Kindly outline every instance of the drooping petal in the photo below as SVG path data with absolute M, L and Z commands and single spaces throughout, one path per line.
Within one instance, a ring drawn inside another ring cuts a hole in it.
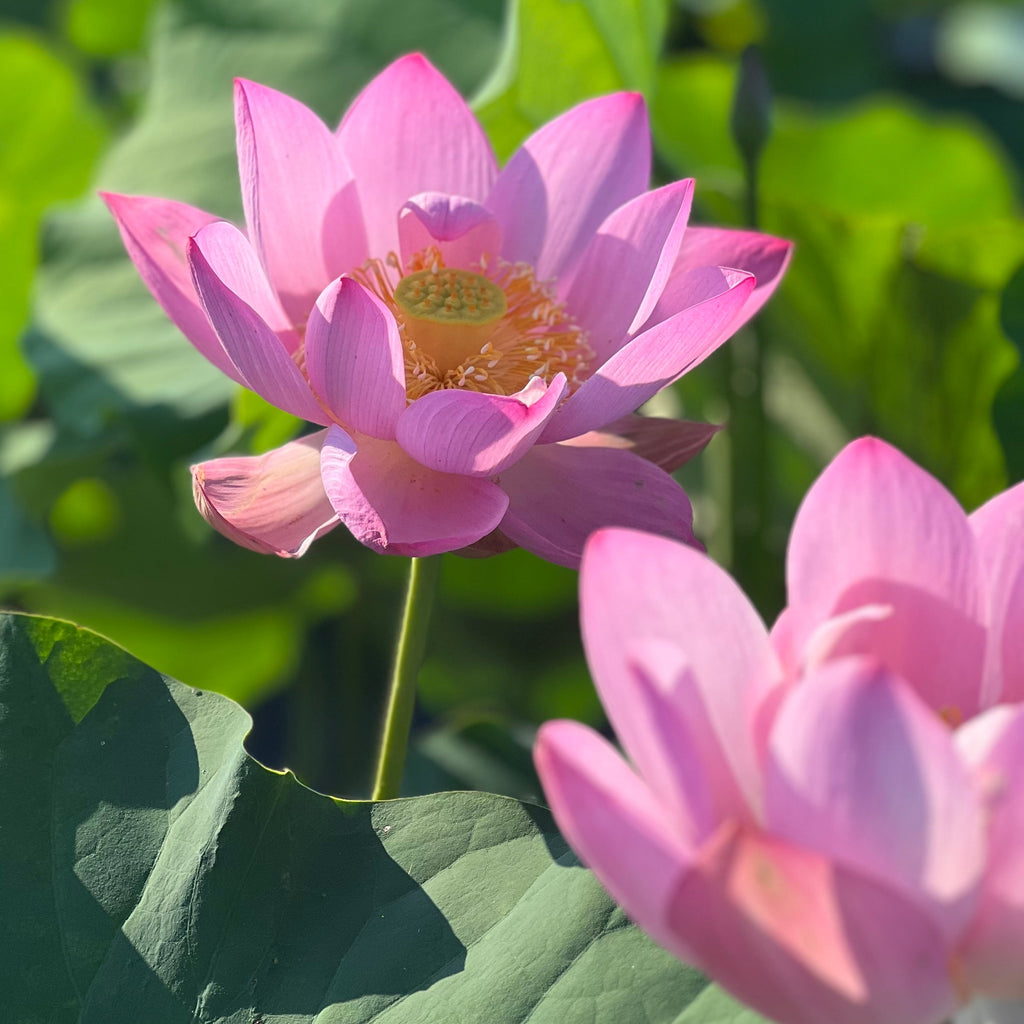
M 760 618 L 731 578 L 702 553 L 670 540 L 627 530 L 601 530 L 587 543 L 580 578 L 581 624 L 588 664 L 608 715 L 629 750 L 644 742 L 634 728 L 633 668 L 640 643 L 674 644 L 692 675 L 698 700 L 678 702 L 694 734 L 703 734 L 709 745 L 702 759 L 711 767 L 719 760 L 726 768 L 713 767 L 712 777 L 722 809 L 741 815 L 746 807 L 755 815 L 760 807 L 760 769 L 752 740 L 759 705 L 781 673 Z M 715 779 L 726 771 L 732 779 Z M 730 793 L 742 794 L 742 799 L 731 799 Z
M 225 351 L 199 300 L 193 285 L 185 253 L 188 239 L 202 228 L 218 220 L 215 216 L 186 204 L 164 199 L 108 193 L 100 193 L 115 219 L 125 246 L 143 281 L 169 317 L 203 356 L 224 373 L 240 384 L 245 383 Z
M 692 201 L 694 182 L 689 178 L 640 195 L 624 204 L 608 216 L 585 248 L 569 282 L 564 276 L 559 281 L 560 294 L 565 295 L 566 309 L 586 331 L 598 365 L 604 362 L 626 342 L 627 335 L 648 319 L 664 288 L 684 234 Z
M 825 620 L 864 605 L 892 606 L 892 614 L 876 621 L 852 620 L 847 638 L 832 645 L 836 656 L 866 653 L 908 679 L 928 705 L 940 711 L 969 717 L 979 706 L 984 650 L 979 588 L 979 568 L 975 542 L 963 510 L 939 482 L 895 449 L 878 439 L 864 438 L 847 445 L 809 490 L 798 512 L 790 538 L 787 560 L 787 579 L 791 625 L 798 646 Z
M 551 420 L 541 439 L 546 442 L 563 440 L 597 429 L 630 413 L 712 353 L 729 335 L 734 318 L 755 285 L 753 277 L 742 272 L 722 271 L 714 292 L 704 300 L 632 339 L 582 384 Z
M 721 428 L 717 425 L 700 422 L 630 414 L 611 423 L 599 431 L 593 431 L 565 440 L 564 444 L 582 447 L 622 448 L 633 452 L 669 473 L 685 464 L 698 455 Z
M 464 197 L 428 192 L 413 197 L 401 208 L 399 220 L 400 253 L 404 264 L 414 254 L 432 246 L 439 249 L 446 266 L 470 269 L 484 258 L 490 263 L 500 255 L 502 240 L 501 229 L 494 214 L 479 204 Z
M 423 192 L 435 191 L 484 201 L 498 173 L 489 143 L 477 120 L 458 92 L 422 54 L 412 54 L 395 61 L 366 86 L 346 113 L 337 134 L 358 183 L 370 252 L 381 257 L 398 248 L 398 213 L 407 200 Z
M 310 385 L 326 407 L 343 423 L 359 432 L 381 439 L 394 439 L 396 425 L 406 406 L 404 359 L 397 323 L 389 310 L 378 298 L 351 278 L 340 278 L 327 287 L 318 299 L 310 317 L 306 333 L 305 359 Z
M 974 797 L 972 783 L 945 724 L 904 683 L 877 662 L 861 658 L 833 661 L 802 681 L 786 697 L 772 727 L 765 772 L 765 819 L 769 831 L 899 890 L 934 918 L 953 944 L 972 914 L 985 862 L 984 828 L 980 803 Z
M 566 377 L 559 372 L 550 384 L 536 376 L 517 394 L 506 396 L 446 389 L 426 394 L 410 405 L 398 422 L 397 440 L 407 453 L 422 464 L 443 473 L 455 473 L 478 477 L 491 477 L 503 472 L 523 457 L 546 424 L 566 391 Z
M 324 491 L 320 473 L 320 449 L 326 430 L 303 437 L 259 456 L 215 459 L 192 467 L 194 497 L 200 513 L 216 530 L 236 543 L 251 550 L 288 557 L 302 556 L 313 541 L 336 526 L 339 520 Z
M 1013 702 L 1024 700 L 1024 632 L 1018 626 L 1024 619 L 1024 485 L 1018 485 L 996 496 L 969 517 L 970 524 L 978 543 L 987 612 L 988 636 L 985 685 L 981 705 L 988 706 L 996 701 Z
M 633 453 L 618 449 L 580 448 L 567 445 L 534 446 L 519 462 L 501 474 L 500 483 L 510 499 L 509 509 L 501 524 L 502 532 L 519 545 L 552 562 L 572 567 L 578 566 L 586 538 L 595 530 L 607 526 L 628 526 L 674 537 L 693 544 L 692 511 L 686 494 L 672 477 Z
M 957 730 L 957 744 L 971 768 L 979 798 L 984 802 L 989 822 L 989 857 L 978 913 L 960 949 L 959 962 L 967 981 L 981 992 L 1006 999 L 1024 999 L 1024 800 L 1024 705 L 994 707 Z
M 523 143 L 502 171 L 485 205 L 496 213 L 504 231 L 503 257 L 512 262 L 526 261 L 536 269 L 538 279 L 556 278 L 570 270 L 608 214 L 647 189 L 650 173 L 650 134 L 646 107 L 639 93 L 619 93 L 586 101 L 540 128 Z
M 187 253 L 196 289 L 226 351 L 243 378 L 243 383 L 279 408 L 312 422 L 327 424 L 329 419 L 317 403 L 305 380 L 278 337 L 257 313 L 217 276 L 206 259 L 197 238 L 190 240 Z
M 694 949 L 697 964 L 717 982 L 759 1012 L 787 1024 L 934 1024 L 946 1018 L 957 1005 L 948 974 L 949 949 L 933 922 L 901 894 L 813 853 L 751 830 L 725 827 L 700 853 L 693 870 L 683 878 L 672 899 L 669 913 L 676 932 Z
M 694 226 L 687 228 L 667 282 L 646 327 L 651 326 L 671 316 L 689 304 L 689 293 L 692 287 L 691 277 L 694 272 L 706 267 L 728 267 L 753 273 L 757 284 L 741 311 L 735 330 L 756 314 L 776 289 L 789 264 L 793 250 L 792 242 L 773 236 L 744 230 Z
M 367 256 L 366 238 L 355 183 L 341 146 L 323 122 L 303 104 L 275 90 L 243 79 L 235 80 L 235 108 L 238 155 L 244 208 L 250 236 L 293 324 L 303 325 L 317 296 L 331 279 L 362 264 Z
M 358 442 L 336 426 L 331 426 L 322 450 L 321 468 L 325 490 L 340 519 L 360 542 L 379 552 L 418 557 L 450 551 L 478 541 L 499 524 L 509 501 L 504 492 L 490 480 L 440 473 L 415 462 L 397 443 L 359 436 Z
M 667 902 L 676 882 L 685 873 L 691 852 L 649 790 L 607 741 L 585 726 L 571 721 L 551 721 L 540 727 L 533 756 L 548 801 L 561 831 L 582 861 L 596 873 L 605 887 L 631 918 L 660 943 L 682 957 L 689 951 L 665 925 Z

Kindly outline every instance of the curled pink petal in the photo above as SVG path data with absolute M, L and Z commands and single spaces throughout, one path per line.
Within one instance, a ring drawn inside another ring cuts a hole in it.
M 609 214 L 647 188 L 650 175 L 650 137 L 647 112 L 641 95 L 633 93 L 619 93 L 586 101 L 539 129 L 524 142 L 501 172 L 485 204 L 496 214 L 504 232 L 503 256 L 511 262 L 525 261 L 534 266 L 540 279 L 553 278 L 570 271 L 591 238 Z
M 509 500 L 501 489 L 488 480 L 437 472 L 416 462 L 395 443 L 359 436 L 358 443 L 338 426 L 332 426 L 322 448 L 321 468 L 325 490 L 338 516 L 359 541 L 379 552 L 419 557 L 457 549 L 476 542 L 498 526 Z
M 509 496 L 509 509 L 500 526 L 504 534 L 519 545 L 554 563 L 577 567 L 588 535 L 597 529 L 609 526 L 627 526 L 648 530 L 694 543 L 691 507 L 684 491 L 672 477 L 633 453 L 619 449 L 581 448 L 565 445 L 537 445 L 500 476 L 500 484 Z
M 326 430 L 304 437 L 259 456 L 215 459 L 192 467 L 194 496 L 198 509 L 210 525 L 237 544 L 254 551 L 288 557 L 301 557 L 314 540 L 335 527 L 339 520 L 325 493 L 320 474 L 320 449 Z
M 549 385 L 535 376 L 519 394 L 507 396 L 452 390 L 438 391 L 425 395 L 410 406 L 398 422 L 397 437 L 399 444 L 418 462 L 444 473 L 455 473 L 478 477 L 491 477 L 503 472 L 519 460 L 532 446 L 566 392 L 566 377 L 559 373 Z
M 484 260 L 492 262 L 500 255 L 502 240 L 501 229 L 494 214 L 478 203 L 463 197 L 427 192 L 413 197 L 404 204 L 399 215 L 400 250 L 403 260 L 409 260 L 412 255 L 434 245 L 439 250 L 446 265 L 470 270 Z
M 716 425 L 700 422 L 630 414 L 606 425 L 602 430 L 589 432 L 566 440 L 564 444 L 582 447 L 605 447 L 626 449 L 671 473 L 701 453 L 721 427 Z
M 490 145 L 477 120 L 457 91 L 421 54 L 412 54 L 395 61 L 364 88 L 347 112 L 336 134 L 357 180 L 370 251 L 381 257 L 398 248 L 398 212 L 406 201 L 422 192 L 433 191 L 484 201 L 498 172 Z

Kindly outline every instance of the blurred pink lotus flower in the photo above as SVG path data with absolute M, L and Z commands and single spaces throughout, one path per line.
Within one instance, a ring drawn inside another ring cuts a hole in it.
M 340 521 L 362 542 L 382 552 L 423 555 L 472 546 L 481 554 L 519 544 L 554 562 L 577 565 L 585 536 L 601 525 L 630 525 L 692 541 L 690 502 L 668 472 L 702 449 L 715 427 L 631 416 L 641 404 L 702 360 L 757 311 L 774 289 L 790 257 L 790 243 L 753 232 L 686 227 L 694 185 L 689 179 L 647 192 L 651 160 L 648 120 L 641 96 L 622 93 L 587 101 L 532 134 L 501 172 L 477 119 L 447 80 L 419 54 L 396 61 L 365 88 L 333 133 L 298 101 L 250 81 L 236 82 L 237 138 L 246 230 L 172 200 L 106 194 L 128 251 L 153 295 L 198 350 L 224 373 L 284 410 L 325 428 L 259 457 L 218 459 L 193 467 L 197 505 L 218 531 L 254 550 L 295 557 Z
M 632 766 L 600 734 L 569 720 L 545 724 L 534 755 L 550 804 L 566 838 L 632 918 L 670 951 L 703 970 L 758 1011 L 787 1024 L 938 1024 L 974 998 L 1024 999 L 1024 643 L 1020 627 L 1024 585 L 1024 485 L 1000 495 L 969 518 L 936 480 L 890 446 L 868 437 L 846 447 L 811 488 L 795 521 L 788 552 L 789 605 L 771 636 L 733 580 L 702 553 L 667 539 L 622 529 L 600 531 L 587 543 L 581 571 L 582 630 L 590 666 L 606 710 Z

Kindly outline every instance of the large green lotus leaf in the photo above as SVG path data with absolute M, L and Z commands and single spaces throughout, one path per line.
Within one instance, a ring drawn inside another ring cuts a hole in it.
M 294 94 L 334 124 L 358 88 L 387 61 L 409 50 L 425 50 L 462 89 L 472 88 L 492 66 L 500 32 L 501 0 L 396 0 L 385 8 L 357 0 L 294 0 L 288 3 L 244 0 L 178 0 L 157 12 L 151 55 L 152 79 L 137 123 L 110 152 L 99 173 L 97 186 L 108 190 L 166 196 L 193 203 L 231 219 L 240 217 L 241 205 L 235 160 L 231 81 L 234 76 L 248 77 Z M 235 386 L 194 351 L 150 297 L 123 250 L 112 221 L 97 199 L 51 220 L 39 279 L 35 323 L 25 343 L 54 416 L 67 432 L 99 438 L 124 425 L 155 439 L 172 455 L 190 452 L 214 435 L 220 424 L 209 415 L 223 407 Z M 182 418 L 200 422 L 200 439 L 182 432 Z
M 501 159 L 507 157 L 530 131 L 584 99 L 625 88 L 653 92 L 657 62 L 666 27 L 668 7 L 664 0 L 564 0 L 555 4 L 547 0 L 517 0 L 511 7 L 502 59 L 477 101 L 478 113 Z
M 625 918 L 569 852 L 544 809 L 483 793 L 448 793 L 378 804 L 341 802 L 304 788 L 291 774 L 270 772 L 247 755 L 242 744 L 251 720 L 234 702 L 171 681 L 94 634 L 57 620 L 8 615 L 0 618 L 0 879 L 0 989 L 10 1024 L 244 1024 L 367 1024 L 624 1022 L 672 1022 L 707 986 L 701 977 L 657 948 Z

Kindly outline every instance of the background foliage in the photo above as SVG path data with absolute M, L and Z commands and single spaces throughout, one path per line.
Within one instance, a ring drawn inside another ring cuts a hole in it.
M 695 219 L 739 226 L 748 218 L 742 162 L 728 131 L 739 50 L 759 42 L 775 92 L 773 131 L 760 167 L 760 226 L 795 239 L 798 251 L 787 280 L 756 326 L 765 349 L 768 488 L 760 510 L 731 487 L 754 454 L 724 431 L 683 478 L 697 503 L 698 531 L 717 558 L 729 565 L 734 525 L 761 517 L 769 568 L 741 560 L 731 568 L 757 595 L 767 618 L 777 611 L 783 546 L 798 499 L 821 467 L 849 437 L 874 431 L 899 445 L 947 483 L 970 508 L 1024 474 L 1024 225 L 1020 219 L 1022 56 L 1005 45 L 1022 26 L 1014 3 L 838 0 L 522 0 L 506 9 L 500 0 L 149 0 L 1 1 L 0 16 L 0 415 L 0 600 L 9 607 L 68 617 L 107 634 L 164 672 L 239 700 L 256 718 L 249 750 L 327 792 L 362 797 L 403 572 L 401 562 L 372 556 L 337 530 L 298 562 L 255 556 L 211 534 L 191 507 L 188 462 L 226 452 L 259 451 L 288 437 L 296 424 L 231 385 L 192 351 L 143 290 L 94 188 L 176 196 L 233 218 L 241 215 L 231 123 L 231 77 L 242 74 L 293 93 L 334 123 L 358 87 L 400 52 L 421 48 L 471 97 L 502 158 L 536 125 L 595 92 L 639 88 L 651 106 L 661 180 L 693 174 L 698 184 Z M 599 724 L 601 714 L 579 652 L 573 574 L 516 551 L 481 563 L 448 555 L 421 698 L 409 793 L 459 787 L 537 798 L 527 749 L 536 723 L 563 714 Z M 750 384 L 743 335 L 663 398 L 663 409 L 721 422 Z

